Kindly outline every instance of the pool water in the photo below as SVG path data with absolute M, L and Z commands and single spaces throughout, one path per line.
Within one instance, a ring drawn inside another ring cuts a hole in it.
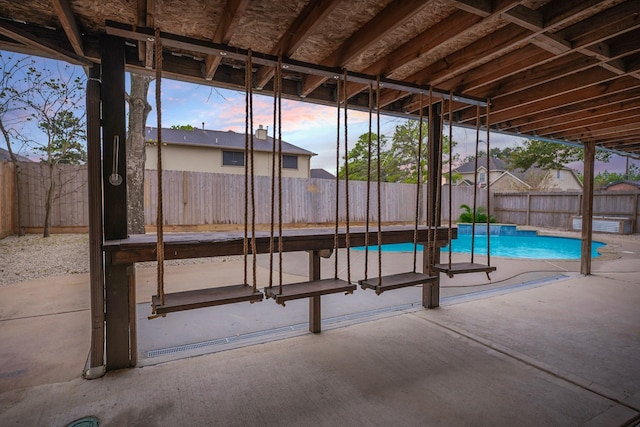
M 524 231 L 516 230 L 514 226 L 506 226 L 502 225 L 500 230 L 495 231 L 492 227 L 490 241 L 491 255 L 500 257 L 534 259 L 581 259 L 581 239 L 550 236 L 538 236 L 535 231 Z M 458 238 L 452 241 L 452 252 L 463 253 L 470 253 L 472 237 L 470 227 L 459 227 Z M 476 231 L 484 234 L 476 234 L 474 241 L 474 253 L 480 255 L 487 255 L 487 238 L 485 229 Z M 386 252 L 413 252 L 413 243 L 385 244 L 381 249 Z M 593 241 L 591 255 L 593 259 L 600 255 L 597 249 L 606 244 Z M 370 246 L 368 250 L 377 251 L 378 246 Z M 448 246 L 441 250 L 448 253 Z M 358 250 L 364 250 L 364 247 L 352 248 Z M 418 245 L 418 250 L 422 251 L 422 245 Z

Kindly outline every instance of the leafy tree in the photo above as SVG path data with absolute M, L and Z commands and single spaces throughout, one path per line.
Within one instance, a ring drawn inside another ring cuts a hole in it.
M 509 160 L 511 156 L 514 149 L 513 147 L 506 147 L 502 148 L 496 147 L 490 148 L 490 156 L 494 158 L 498 158 L 507 161 Z M 464 162 L 469 162 L 475 160 L 475 155 L 471 154 L 464 159 Z M 481 158 L 486 155 L 486 151 L 480 150 L 478 153 L 478 157 Z
M 348 152 L 349 180 L 366 181 L 369 175 L 368 168 L 369 162 L 368 158 L 369 154 L 368 148 L 369 144 L 369 133 L 365 133 L 360 136 L 355 146 Z M 378 137 L 376 133 L 371 133 L 371 162 L 370 181 L 377 181 L 377 168 L 378 160 L 377 145 Z M 389 153 L 386 151 L 387 139 L 383 134 L 380 138 L 381 153 L 380 151 L 381 165 L 381 181 L 387 181 L 388 173 L 385 159 L 389 158 Z M 345 168 L 341 165 L 338 175 L 340 179 L 345 179 Z
M 32 65 L 27 69 L 25 80 L 26 88 L 29 92 L 29 96 L 23 99 L 29 113 L 27 120 L 38 123 L 38 128 L 42 133 L 38 139 L 27 139 L 27 143 L 36 151 L 42 153 L 41 162 L 48 164 L 48 178 L 45 205 L 45 213 L 43 237 L 49 237 L 51 207 L 55 196 L 55 172 L 59 163 L 82 163 L 86 158 L 86 153 L 84 148 L 85 130 L 85 119 L 84 96 L 85 76 L 76 69 L 66 65 L 55 73 L 47 69 L 37 69 Z
M 526 170 L 533 166 L 546 170 L 553 169 L 562 169 L 567 164 L 572 162 L 584 160 L 584 150 L 580 147 L 571 146 L 532 139 L 528 139 L 521 147 L 517 147 L 512 151 L 509 160 L 508 158 L 510 169 L 519 169 Z M 596 151 L 596 159 L 600 161 L 606 161 L 610 158 L 610 153 L 602 151 Z
M 21 223 L 22 211 L 20 184 L 21 180 L 20 169 L 16 154 L 24 147 L 24 141 L 22 137 L 22 128 L 25 124 L 26 108 L 25 99 L 30 96 L 31 88 L 28 84 L 26 77 L 27 73 L 34 65 L 33 59 L 26 57 L 17 57 L 4 55 L 0 50 L 0 132 L 7 148 L 11 161 L 14 165 L 14 176 L 17 211 L 17 221 L 19 235 L 24 235 L 24 228 Z
M 381 181 L 390 182 L 416 183 L 418 170 L 418 152 L 419 122 L 415 120 L 409 120 L 404 123 L 396 126 L 390 148 L 384 135 L 380 135 L 381 147 L 380 159 L 381 169 Z M 360 136 L 356 145 L 348 154 L 350 179 L 367 180 L 367 162 L 369 134 L 366 133 Z M 422 182 L 427 181 L 427 145 L 428 125 L 423 123 L 422 135 L 423 141 L 420 165 Z M 378 158 L 375 146 L 377 142 L 377 135 L 372 133 L 372 149 L 371 180 L 375 182 Z M 448 138 L 444 136 L 443 141 L 444 163 L 446 168 L 450 146 Z M 344 176 L 344 167 L 340 167 L 339 178 Z
M 171 129 L 182 130 L 192 131 L 195 129 L 192 125 L 188 124 L 186 125 L 173 125 L 172 124 Z
M 605 171 L 598 174 L 594 179 L 596 188 L 602 188 L 612 183 L 622 181 L 640 181 L 640 167 L 631 164 L 627 173 L 618 173 Z

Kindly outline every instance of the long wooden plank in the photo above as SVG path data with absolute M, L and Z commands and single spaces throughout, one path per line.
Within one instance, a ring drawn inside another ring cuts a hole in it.
M 437 280 L 437 276 L 431 276 L 427 274 L 412 272 L 396 274 L 381 277 L 369 278 L 366 280 L 360 280 L 359 283 L 362 289 L 372 289 L 379 295 L 384 292 L 390 290 L 423 284 L 431 283 Z
M 243 233 L 238 231 L 232 232 L 174 233 L 165 233 L 164 237 L 165 249 L 165 259 L 178 259 L 235 255 L 243 254 Z M 124 264 L 147 261 L 152 261 L 156 259 L 156 236 L 152 234 L 133 235 L 125 239 L 106 241 L 103 246 L 104 250 L 111 253 L 114 264 Z M 283 248 L 284 252 L 330 249 L 334 248 L 334 230 L 327 228 L 321 229 L 295 229 L 285 230 L 283 234 Z M 414 226 L 383 227 L 382 242 L 386 244 L 409 242 L 413 241 Z M 256 237 L 256 253 L 269 253 L 270 236 L 268 232 L 257 232 Z M 354 227 L 350 233 L 350 240 L 351 246 L 363 246 L 365 242 L 365 234 L 364 227 Z M 425 226 L 420 226 L 418 232 L 418 242 L 428 242 L 429 228 Z M 448 240 L 448 229 L 444 227 L 437 227 L 437 240 Z M 338 236 L 338 243 L 341 248 L 346 247 L 346 233 L 342 229 Z M 377 245 L 377 231 L 369 231 L 369 244 Z M 453 238 L 457 238 L 457 229 L 453 229 Z
M 152 304 L 155 309 L 156 314 L 161 315 L 173 312 L 202 308 L 235 303 L 240 302 L 258 302 L 263 300 L 263 296 L 262 292 L 253 290 L 252 286 L 244 284 L 212 288 L 192 290 L 165 294 L 165 300 L 163 305 L 161 305 L 159 296 L 155 294 L 152 298 Z
M 463 262 L 464 263 L 453 263 L 450 265 L 446 263 L 442 264 L 437 264 L 433 266 L 434 270 L 447 274 L 450 278 L 457 274 L 461 274 L 483 272 L 487 274 L 496 270 L 496 266 L 490 266 L 482 264 Z
M 346 294 L 351 294 L 356 289 L 356 285 L 340 279 L 324 279 L 283 285 L 281 294 L 279 291 L 279 287 L 275 286 L 271 288 L 265 288 L 265 295 L 269 298 L 273 298 L 279 304 L 284 306 L 287 301 L 305 298 L 315 297 L 324 295 L 344 292 Z

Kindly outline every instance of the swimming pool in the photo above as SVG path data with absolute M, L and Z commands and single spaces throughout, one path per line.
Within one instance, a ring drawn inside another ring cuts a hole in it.
M 581 253 L 581 239 L 537 235 L 536 231 L 524 230 L 517 230 L 516 226 L 506 225 L 492 225 L 490 240 L 491 255 L 500 257 L 534 259 L 580 259 Z M 452 252 L 471 253 L 471 225 L 461 223 L 458 227 L 458 238 L 452 241 Z M 474 253 L 480 255 L 487 255 L 487 243 L 486 226 L 476 227 L 476 233 L 474 241 Z M 382 250 L 386 252 L 413 252 L 413 243 L 383 245 Z M 591 255 L 594 259 L 600 255 L 597 249 L 605 245 L 604 243 L 593 241 Z M 377 251 L 377 246 L 370 246 L 368 250 Z M 364 247 L 358 247 L 353 250 L 364 250 Z M 448 253 L 448 246 L 441 250 Z M 418 250 L 422 250 L 422 245 L 418 245 Z

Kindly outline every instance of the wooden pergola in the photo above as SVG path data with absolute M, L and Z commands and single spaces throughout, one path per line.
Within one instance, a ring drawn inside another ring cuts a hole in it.
M 274 67 L 282 56 L 283 98 L 334 105 L 338 97 L 335 77 L 348 70 L 348 103 L 351 108 L 367 110 L 369 85 L 380 77 L 382 88 L 379 101 L 382 114 L 418 116 L 421 94 L 433 91 L 434 126 L 430 126 L 431 156 L 435 156 L 440 139 L 439 117 L 451 107 L 453 115 L 444 117 L 450 124 L 475 128 L 477 119 L 481 127 L 514 135 L 583 146 L 585 151 L 581 273 L 590 274 L 591 221 L 595 149 L 604 148 L 635 156 L 640 156 L 640 6 L 639 0 L 181 0 L 0 0 L 0 49 L 58 59 L 84 66 L 88 76 L 87 92 L 92 296 L 92 346 L 88 376 L 99 375 L 102 370 L 135 366 L 135 279 L 131 272 L 132 263 L 149 258 L 151 241 L 127 237 L 126 185 L 113 186 L 108 183 L 109 168 L 101 165 L 114 157 L 114 137 L 125 140 L 125 71 L 153 74 L 155 29 L 161 30 L 164 77 L 243 91 L 245 79 L 245 60 L 250 49 L 254 66 L 252 72 L 255 93 L 273 94 Z M 211 238 L 170 243 L 174 257 L 214 256 L 220 248 Z M 287 250 L 310 250 L 310 275 L 319 275 L 319 251 L 331 246 L 321 244 L 311 247 L 292 238 Z M 438 281 L 424 287 L 424 306 L 438 306 Z M 319 325 L 319 300 L 310 299 L 310 329 Z M 436 209 L 436 181 L 429 184 L 430 213 Z M 475 106 L 490 102 L 490 123 L 484 112 L 477 118 Z M 119 168 L 125 170 L 126 146 L 119 144 Z M 429 214 L 428 226 L 436 226 L 434 214 Z M 401 233 L 394 235 L 399 241 L 408 237 Z

